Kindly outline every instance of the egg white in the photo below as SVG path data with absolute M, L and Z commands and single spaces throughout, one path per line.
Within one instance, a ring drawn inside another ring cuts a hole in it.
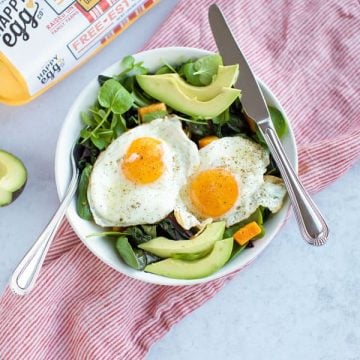
M 256 142 L 244 137 L 237 136 L 235 137 L 225 137 L 214 141 L 200 150 L 200 166 L 193 176 L 202 171 L 217 168 L 222 168 L 231 172 L 238 186 L 239 194 L 233 207 L 224 214 L 215 218 L 205 218 L 200 214 L 197 211 L 191 203 L 188 183 L 181 188 L 175 207 L 174 213 L 177 220 L 185 229 L 189 229 L 195 226 L 199 227 L 204 221 L 215 220 L 224 220 L 227 227 L 237 223 L 247 218 L 261 205 L 270 209 L 270 211 L 275 212 L 281 208 L 286 191 L 283 181 L 279 178 L 272 176 L 264 176 L 265 172 L 270 160 L 268 151 Z
M 124 133 L 110 144 L 106 150 L 99 155 L 90 177 L 87 196 L 95 223 L 101 226 L 125 226 L 156 223 L 166 217 L 174 208 L 179 190 L 186 182 L 187 177 L 196 170 L 199 165 L 199 154 L 196 145 L 187 137 L 182 129 L 180 120 L 175 117 L 161 119 L 156 119 L 147 124 L 140 125 Z M 136 139 L 143 137 L 151 137 L 160 141 L 163 152 L 162 160 L 165 165 L 165 170 L 157 180 L 148 184 L 137 184 L 128 180 L 120 170 L 119 164 L 131 143 Z

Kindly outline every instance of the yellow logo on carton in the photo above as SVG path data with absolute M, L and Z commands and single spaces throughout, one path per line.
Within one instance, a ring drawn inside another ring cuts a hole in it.
M 98 4 L 100 0 L 77 0 L 77 1 L 86 11 L 90 11 L 92 8 Z

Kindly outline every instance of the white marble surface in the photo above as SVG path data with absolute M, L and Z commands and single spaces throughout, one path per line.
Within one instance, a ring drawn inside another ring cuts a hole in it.
M 152 347 L 146 360 L 171 359 L 229 359 L 260 360 L 265 359 L 288 360 L 360 360 L 360 249 L 358 233 L 360 193 L 360 163 L 331 186 L 314 196 L 329 222 L 331 231 L 329 244 L 321 248 L 311 248 L 301 240 L 294 219 L 290 220 L 269 247 L 254 264 L 241 273 L 211 300 L 175 326 L 165 337 Z M 5 286 L 12 271 L 48 220 L 58 205 L 53 170 L 56 140 L 64 117 L 71 103 L 86 83 L 103 69 L 123 56 L 140 50 L 147 40 L 171 11 L 177 1 L 163 0 L 159 5 L 132 26 L 123 34 L 88 63 L 68 78 L 30 104 L 20 107 L 0 106 L 0 147 L 16 154 L 24 160 L 29 172 L 28 184 L 22 196 L 11 206 L 0 209 L 0 293 Z

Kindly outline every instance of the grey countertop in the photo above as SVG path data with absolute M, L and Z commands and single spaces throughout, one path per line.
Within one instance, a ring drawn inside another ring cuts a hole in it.
M 358 163 L 334 184 L 314 196 L 330 225 L 331 235 L 327 246 L 319 248 L 308 247 L 301 239 L 294 219 L 290 219 L 265 252 L 249 267 L 240 273 L 213 298 L 178 324 L 161 340 L 152 347 L 147 359 L 227 359 L 260 360 L 264 359 L 321 360 L 360 360 L 360 245 L 357 230 L 359 220 L 360 186 L 360 164 Z M 0 208 L 0 292 L 4 289 L 11 273 L 58 206 L 54 177 L 54 158 L 56 142 L 62 122 L 71 103 L 87 82 L 109 65 L 119 60 L 125 55 L 139 51 L 169 13 L 177 1 L 164 0 L 90 61 L 65 80 L 28 105 L 17 107 L 0 106 L 0 147 L 16 154 L 24 161 L 29 172 L 29 179 L 25 191 L 18 200 L 8 207 Z

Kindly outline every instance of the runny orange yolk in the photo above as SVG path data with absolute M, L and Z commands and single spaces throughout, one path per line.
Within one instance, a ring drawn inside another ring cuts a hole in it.
M 163 150 L 161 146 L 161 141 L 151 137 L 141 137 L 133 141 L 126 152 L 124 157 L 120 164 L 120 170 L 128 180 L 137 184 L 148 184 L 155 181 L 163 174 L 165 167 L 162 157 L 163 157 Z
M 237 183 L 233 175 L 228 171 L 222 168 L 215 168 L 207 170 L 201 172 L 191 179 L 189 186 L 190 199 L 194 207 L 202 216 L 209 217 L 218 217 L 224 214 L 232 208 L 238 198 L 239 192 Z

